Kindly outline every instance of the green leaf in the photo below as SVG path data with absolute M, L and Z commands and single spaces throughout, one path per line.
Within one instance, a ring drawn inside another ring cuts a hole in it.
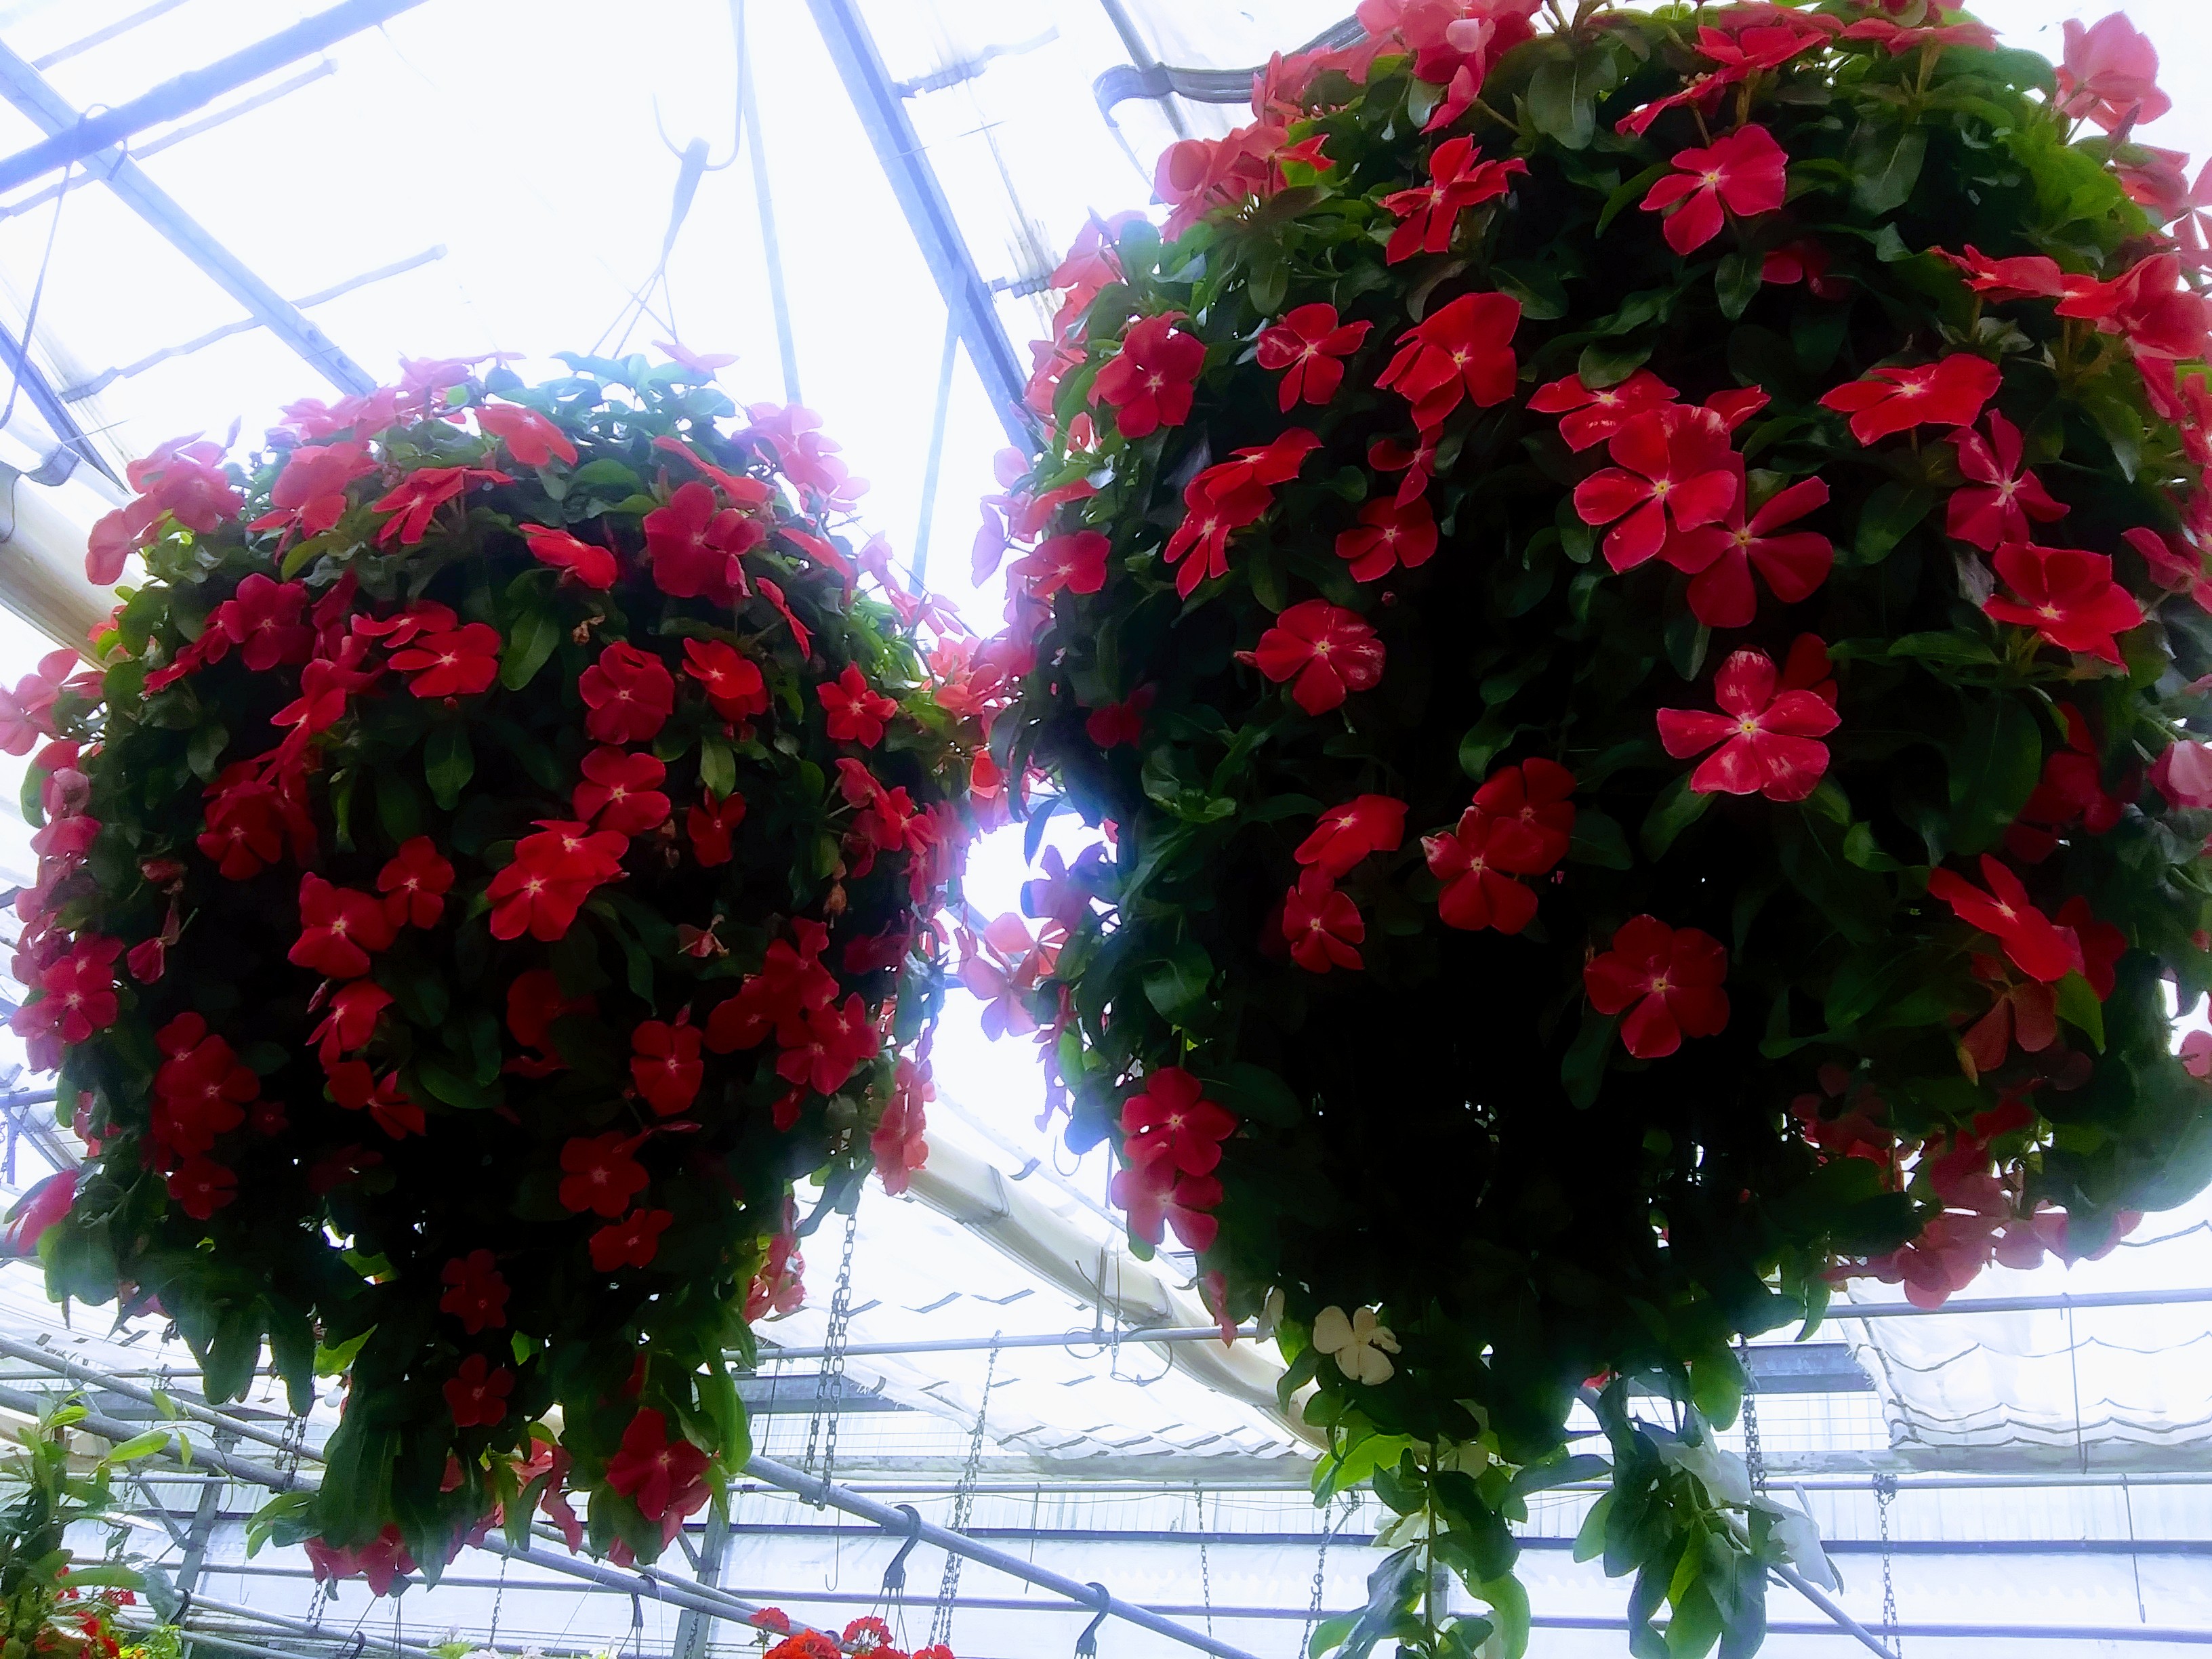
M 465 725 L 456 721 L 434 728 L 424 745 L 425 775 L 433 797 L 441 809 L 453 811 L 474 773 L 475 762 Z
M 1146 998 L 1163 1018 L 1179 1024 L 1191 1023 L 1205 1012 L 1214 966 L 1203 946 L 1188 939 L 1176 945 L 1167 956 L 1154 959 L 1146 965 L 1142 981 Z
M 729 741 L 720 732 L 708 731 L 702 735 L 699 768 L 702 785 L 719 798 L 726 799 L 737 790 L 736 757 Z
M 1633 858 L 1620 825 L 1609 816 L 1592 809 L 1577 809 L 1566 858 L 1568 861 L 1589 864 L 1609 869 L 1626 870 L 1633 866 Z
M 1723 316 L 1732 322 L 1741 318 L 1757 295 L 1762 283 L 1763 256 L 1751 252 L 1739 251 L 1723 257 L 1717 267 L 1715 280 L 1719 305 Z
M 1928 147 L 1927 127 L 1904 120 L 1895 125 L 1863 121 L 1850 143 L 1847 159 L 1853 172 L 1853 202 L 1864 213 L 1878 216 L 1892 212 L 1907 202 L 1921 173 Z
M 1650 359 L 1653 348 L 1650 342 L 1635 343 L 1617 339 L 1594 340 L 1584 347 L 1577 359 L 1577 372 L 1587 386 L 1600 390 L 1624 382 Z
M 421 796 L 405 774 L 393 768 L 381 768 L 372 773 L 380 824 L 389 839 L 395 844 L 402 843 L 422 833 Z
M 1540 64 L 1531 79 L 1527 95 L 1527 108 L 1532 125 L 1570 150 L 1587 149 L 1595 136 L 1595 102 L 1620 82 L 1620 76 L 1612 52 L 1601 46 L 1569 56 L 1552 57 Z
M 1647 192 L 1650 186 L 1670 170 L 1668 162 L 1658 162 L 1626 180 L 1611 193 L 1602 209 L 1595 228 L 1595 235 L 1601 238 L 1613 219 Z
M 221 721 L 210 719 L 193 730 L 187 744 L 187 761 L 193 773 L 204 781 L 213 780 L 221 757 L 228 742 L 228 732 Z
M 1880 563 L 1927 515 L 1936 501 L 1933 491 L 1892 482 L 1879 486 L 1869 497 L 1859 520 L 1854 544 L 1855 556 L 1864 564 Z
M 2080 972 L 2069 972 L 2058 982 L 2057 1000 L 2058 1015 L 2081 1031 L 2098 1052 L 2103 1052 L 2106 1045 L 2102 1005 L 2087 979 Z
M 1858 867 L 1878 872 L 1892 872 L 1903 867 L 1899 862 L 1881 849 L 1873 826 L 1866 823 L 1855 823 L 1849 827 L 1844 842 L 1844 854 L 1847 860 Z
M 559 645 L 564 631 L 558 617 L 549 605 L 532 605 L 516 618 L 503 648 L 500 673 L 501 684 L 509 690 L 519 690 L 527 686 Z
M 1972 714 L 1965 735 L 1951 752 L 1948 780 L 1953 850 L 1968 854 L 1996 848 L 2038 784 L 2044 764 L 2040 733 L 2036 719 L 2021 700 L 2008 695 L 1986 698 Z
M 172 1439 L 171 1431 L 149 1430 L 115 1445 L 109 1450 L 104 1461 L 114 1463 L 127 1462 L 162 1450 Z M 73 1572 L 72 1580 L 83 1582 Z
M 1619 1016 L 1600 1014 L 1594 1007 L 1586 1006 L 1579 1031 L 1561 1064 L 1561 1080 L 1572 1105 L 1585 1109 L 1595 1103 L 1601 1087 L 1619 1024 Z
M 1690 782 L 1692 773 L 1681 774 L 1663 789 L 1647 815 L 1639 830 L 1639 841 L 1646 857 L 1655 862 L 1662 858 L 1681 832 L 1701 817 L 1712 804 L 1713 793 L 1692 791 Z
M 1604 1553 L 1607 1524 L 1615 1499 L 1615 1492 L 1608 1491 L 1599 1496 L 1586 1516 L 1574 1541 L 1571 1554 L 1576 1563 L 1584 1563 L 1596 1559 Z

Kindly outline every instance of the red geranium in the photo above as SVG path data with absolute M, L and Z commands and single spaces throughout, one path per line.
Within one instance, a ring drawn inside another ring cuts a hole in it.
M 1341 705 L 1351 692 L 1370 690 L 1381 681 L 1385 651 L 1375 630 L 1356 614 L 1318 598 L 1287 607 L 1261 637 L 1251 659 L 1270 681 L 1292 681 L 1291 697 L 1309 715 L 1318 715 Z
M 1826 675 L 1826 649 L 1808 636 L 1791 652 L 1789 676 L 1781 675 L 1771 657 L 1753 648 L 1733 653 L 1715 675 L 1715 697 L 1722 713 L 1663 708 L 1656 715 L 1659 733 L 1668 755 L 1680 760 L 1720 745 L 1692 775 L 1689 787 L 1696 793 L 1759 793 L 1773 801 L 1797 801 L 1810 795 L 1829 768 L 1829 748 L 1819 740 L 1834 731 L 1840 720 L 1831 701 L 1803 685 Z
M 1627 1014 L 1620 1031 L 1627 1051 L 1637 1059 L 1658 1059 L 1676 1052 L 1684 1036 L 1710 1036 L 1725 1029 L 1729 1015 L 1729 999 L 1721 988 L 1727 973 L 1727 951 L 1721 942 L 1697 928 L 1675 929 L 1646 914 L 1632 919 L 1614 933 L 1610 949 L 1593 958 L 1584 970 L 1585 987 L 1592 1004 L 1601 1015 Z

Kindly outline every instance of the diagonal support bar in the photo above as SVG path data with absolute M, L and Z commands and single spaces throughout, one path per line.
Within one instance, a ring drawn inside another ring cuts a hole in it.
M 1035 453 L 1037 441 L 1024 416 L 1022 400 L 1026 377 L 939 183 L 855 0 L 807 0 L 810 10 L 957 329 L 1011 443 L 1026 454 Z
M 101 169 L 106 183 L 127 205 L 341 392 L 356 396 L 372 391 L 377 382 L 307 318 L 246 265 L 125 155 L 116 150 Z M 76 128 L 81 117 L 23 58 L 0 44 L 0 95 L 52 137 Z
M 121 143 L 147 127 L 179 117 L 264 76 L 422 3 L 423 0 L 345 0 L 340 4 L 201 68 L 184 73 L 121 105 L 72 120 L 59 131 L 41 120 L 49 135 L 46 139 L 0 161 L 0 192 L 10 190 Z

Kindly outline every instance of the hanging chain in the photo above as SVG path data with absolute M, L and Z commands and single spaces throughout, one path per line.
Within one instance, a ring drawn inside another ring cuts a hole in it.
M 490 1617 L 489 1626 L 484 1646 L 495 1655 L 499 1625 L 511 1558 L 502 1554 L 501 1563 L 498 1583 Z
M 970 1524 L 986 1432 L 988 1402 L 994 1384 L 999 1351 L 995 1334 L 987 1363 L 987 1370 L 966 1459 L 955 1489 L 950 1530 L 963 1534 Z M 953 1610 L 963 1561 L 962 1556 L 948 1553 L 932 1620 L 931 1644 L 950 1647 Z
M 1739 1337 L 1738 1353 L 1746 1377 L 1741 1413 L 1745 1440 L 1745 1456 L 1750 1483 L 1755 1493 L 1765 1494 L 1767 1485 L 1756 1401 L 1756 1388 L 1750 1376 L 1749 1348 L 1747 1340 Z
M 1892 1571 L 1891 1506 L 1898 1487 L 1895 1476 L 1885 1474 L 1875 1476 L 1874 1486 L 1877 1503 L 1881 1560 L 1883 1599 L 1883 1634 L 1893 1656 L 1901 1659 L 1902 1650 L 1898 1631 L 1899 1620 Z
M 1322 1538 L 1311 1583 L 1310 1599 L 1296 1659 L 1304 1659 L 1314 1630 L 1321 1617 L 1325 1595 L 1325 1570 L 1329 1545 L 1334 1534 L 1348 1519 L 1358 1499 L 1354 1497 L 1346 1500 L 1340 1510 L 1334 1500 Z
M 1193 1486 L 1196 1524 L 1199 1534 L 1199 1558 L 1201 1572 L 1202 1600 L 1208 1637 L 1213 1634 L 1209 1559 L 1207 1550 L 1203 1488 L 1201 1483 L 1194 1480 Z
M 818 1375 L 813 1413 L 810 1418 L 807 1445 L 803 1468 L 810 1474 L 817 1474 L 817 1451 L 821 1457 L 818 1474 L 823 1486 L 812 1501 L 817 1510 L 827 1508 L 827 1489 L 834 1479 L 838 1419 L 843 1398 L 851 1304 L 852 1266 L 856 1234 L 856 1216 L 847 1214 L 842 1259 L 830 1306 L 821 1370 Z

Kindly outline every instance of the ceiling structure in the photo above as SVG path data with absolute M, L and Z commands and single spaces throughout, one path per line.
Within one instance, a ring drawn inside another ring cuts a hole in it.
M 878 486 L 861 517 L 986 624 L 996 605 L 967 580 L 971 509 L 1009 433 L 993 395 L 1044 319 L 1042 281 L 1085 219 L 1146 202 L 1152 156 L 1176 137 L 1226 131 L 1237 104 L 1151 93 L 1165 84 L 1235 98 L 1236 71 L 1343 23 L 1344 0 L 677 0 L 616 10 L 586 0 L 422 0 L 373 29 L 290 59 L 72 167 L 0 191 L 0 372 L 15 381 L 0 420 L 0 678 L 10 678 L 109 603 L 81 577 L 83 530 L 114 503 L 127 459 L 179 431 L 258 430 L 286 401 L 392 374 L 395 357 L 517 352 L 532 374 L 558 349 L 647 349 L 656 338 L 740 355 L 724 379 L 741 401 L 805 398 Z M 986 1043 L 974 1001 L 956 996 L 939 1037 L 931 1162 L 904 1200 L 871 1191 L 856 1221 L 842 1363 L 823 1357 L 842 1242 L 833 1224 L 810 1242 L 807 1304 L 763 1332 L 775 1349 L 748 1387 L 765 1472 L 811 1463 L 869 1504 L 901 1501 L 1050 1579 L 1094 1582 L 1227 1652 L 1289 1656 L 1311 1619 L 1361 1601 L 1376 1506 L 1310 1503 L 1309 1436 L 1275 1405 L 1273 1345 L 1205 1340 L 1188 1257 L 1133 1258 L 1106 1206 L 1103 1154 L 1075 1160 L 1041 1123 L 1043 1088 L 1024 1042 Z M 2212 1337 L 2212 1207 L 2148 1220 L 2103 1262 L 1984 1277 L 1972 1295 L 2041 1305 L 1922 1317 L 1863 1285 L 1867 1316 L 1753 1348 L 1758 1462 L 1772 1493 L 1809 1511 L 1829 1541 L 1845 1615 L 1879 1630 L 1888 1601 L 1914 1654 L 2181 1653 L 2212 1641 L 2212 1449 L 2204 1363 Z M 817 1508 L 764 1474 L 738 1493 L 728 1533 L 697 1525 L 653 1578 L 575 1563 L 543 1540 L 529 1559 L 471 1551 L 441 1584 L 373 1603 L 359 1583 L 318 1594 L 298 1551 L 246 1552 L 243 1525 L 270 1480 L 310 1479 L 334 1402 L 295 1422 L 273 1386 L 177 1429 L 200 1450 L 141 1491 L 134 1541 L 194 1591 L 186 1620 L 214 1651 L 422 1650 L 451 1632 L 491 1648 L 697 1656 L 750 1639 L 729 1617 L 762 1601 L 825 1625 L 870 1610 L 902 1539 L 860 1515 Z M 294 0 L 0 0 L 0 156 L 31 148 L 68 112 L 110 108 L 286 30 L 314 9 Z M 0 1413 L 87 1378 L 103 1414 L 143 1424 L 149 1389 L 192 1400 L 191 1356 L 155 1323 L 111 1332 L 105 1310 L 55 1308 L 24 1263 L 0 1267 Z M 1544 1659 L 1619 1655 L 1624 1589 L 1569 1555 L 1592 1493 L 1567 1490 L 1539 1506 L 1523 1559 Z M 1092 1613 L 1048 1588 L 970 1564 L 951 1612 L 963 1659 L 1049 1652 L 1074 1641 Z M 17 1192 L 73 1153 L 20 1074 L 8 1099 L 0 1188 Z M 1772 1656 L 1865 1651 L 1828 1613 L 1778 1584 Z M 1002 838 L 979 853 L 969 897 L 986 915 L 1015 908 L 1019 849 Z M 2212 25 L 2185 0 L 2130 5 L 2139 23 L 2205 56 Z M 909 1558 L 903 1613 L 919 1643 L 949 1557 L 927 1541 Z M 2082 8 L 2060 0 L 1994 0 L 1984 12 L 2027 43 Z M 1117 1620 L 1102 1636 L 1115 1656 L 1186 1650 L 1187 1642 Z M 28 878 L 27 828 L 0 811 L 0 881 Z M 2185 108 L 2162 141 L 2202 152 L 2212 116 Z M 13 800 L 22 762 L 0 757 L 0 800 Z

